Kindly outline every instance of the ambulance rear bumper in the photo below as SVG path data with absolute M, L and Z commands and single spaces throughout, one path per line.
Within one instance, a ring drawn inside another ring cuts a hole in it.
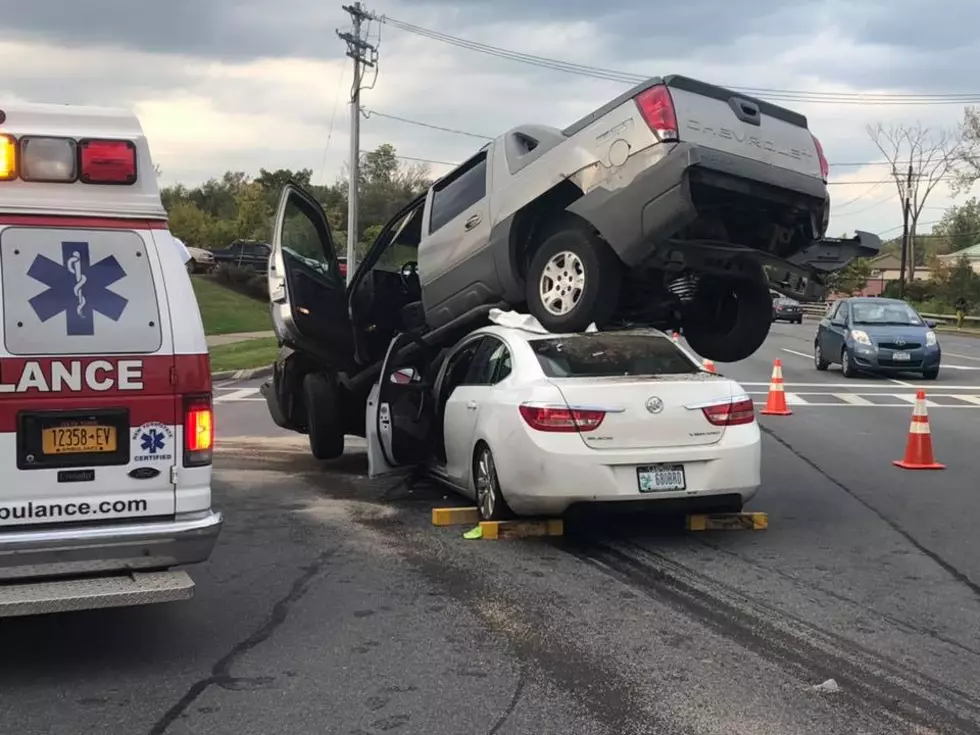
M 84 527 L 0 531 L 0 580 L 18 580 L 87 575 L 102 575 L 125 571 L 163 570 L 178 566 L 206 561 L 210 557 L 223 523 L 222 513 L 206 511 L 177 516 L 174 520 Z

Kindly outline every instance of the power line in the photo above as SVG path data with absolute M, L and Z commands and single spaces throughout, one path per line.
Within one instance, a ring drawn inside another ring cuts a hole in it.
M 380 117 L 413 125 L 444 132 L 466 136 L 484 140 L 493 140 L 492 137 L 440 126 L 424 122 L 384 113 L 373 110 L 363 109 L 362 114 L 367 119 L 373 116 Z
M 515 51 L 454 36 L 382 15 L 373 17 L 379 21 L 406 32 L 457 47 L 542 68 L 588 77 L 627 84 L 639 84 L 650 77 L 596 66 L 577 64 Z M 762 95 L 773 100 L 832 104 L 877 105 L 924 105 L 947 104 L 967 105 L 980 103 L 980 93 L 874 93 L 852 92 L 822 92 L 748 87 L 740 85 L 725 85 L 732 89 L 755 95 Z
M 458 163 L 444 161 L 432 159 L 399 155 L 395 155 L 394 157 L 400 160 L 404 160 L 449 166 L 457 166 Z

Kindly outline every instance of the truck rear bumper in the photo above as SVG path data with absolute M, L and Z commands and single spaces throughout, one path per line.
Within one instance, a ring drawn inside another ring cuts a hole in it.
M 207 511 L 178 517 L 171 521 L 81 527 L 2 531 L 0 535 L 0 581 L 91 575 L 109 575 L 114 573 L 147 570 L 162 570 L 177 566 L 205 561 L 210 557 L 224 520 L 219 512 Z
M 830 205 L 825 183 L 816 178 L 747 158 L 687 143 L 678 143 L 664 156 L 641 171 L 628 185 L 609 188 L 599 185 L 567 208 L 591 222 L 628 266 L 637 266 L 649 256 L 655 244 L 673 237 L 700 214 L 691 190 L 692 181 L 704 180 L 707 184 L 720 189 L 796 206 L 805 204 L 816 210 Z

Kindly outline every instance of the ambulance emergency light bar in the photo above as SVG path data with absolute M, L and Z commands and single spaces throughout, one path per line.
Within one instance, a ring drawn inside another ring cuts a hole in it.
M 18 179 L 28 182 L 47 183 L 73 183 L 77 181 L 87 184 L 116 185 L 133 185 L 137 180 L 137 152 L 135 144 L 127 140 L 87 139 L 75 140 L 71 138 L 43 136 L 24 136 L 19 139 L 7 134 L 0 134 L 0 182 Z

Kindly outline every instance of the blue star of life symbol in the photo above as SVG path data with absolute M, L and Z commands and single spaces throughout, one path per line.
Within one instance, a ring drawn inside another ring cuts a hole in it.
M 129 301 L 107 288 L 125 277 L 126 273 L 115 257 L 111 255 L 94 264 L 90 262 L 89 242 L 62 242 L 62 263 L 58 263 L 41 254 L 37 256 L 27 272 L 28 276 L 49 287 L 28 301 L 40 320 L 45 322 L 62 312 L 66 313 L 67 334 L 71 336 L 92 336 L 94 332 L 94 316 L 96 312 L 118 322 Z
M 141 449 L 151 454 L 155 454 L 164 449 L 164 434 L 156 429 L 151 429 L 141 435 Z

